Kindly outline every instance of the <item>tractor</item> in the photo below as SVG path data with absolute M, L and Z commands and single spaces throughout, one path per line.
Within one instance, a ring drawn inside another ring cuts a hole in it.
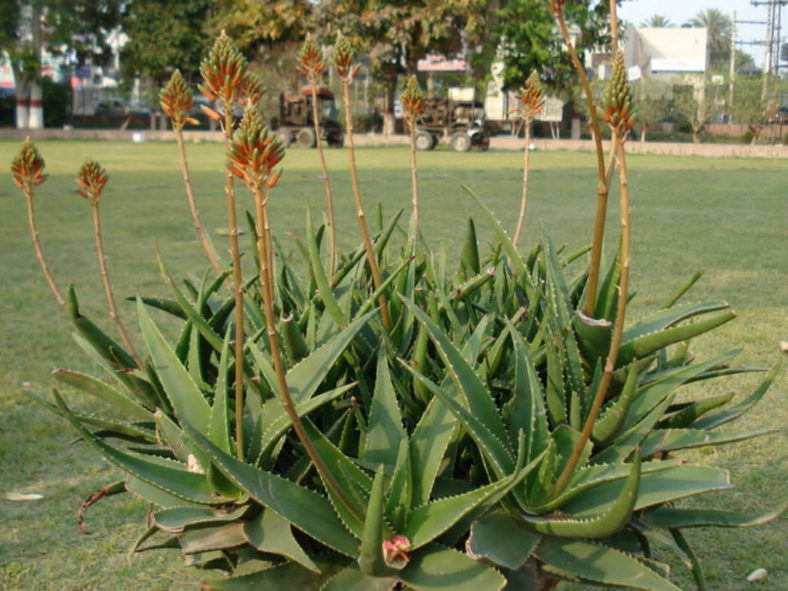
M 417 130 L 415 136 L 416 149 L 424 151 L 433 149 L 442 136 L 450 136 L 450 146 L 454 151 L 465 152 L 473 148 L 479 150 L 488 150 L 490 141 L 488 128 L 485 121 L 484 107 L 481 103 L 462 101 L 455 101 L 444 98 L 425 99 L 425 107 L 417 122 Z
M 312 101 L 312 87 L 304 86 L 299 94 L 279 93 L 279 116 L 272 121 L 272 126 L 276 139 L 286 148 L 294 142 L 301 148 L 311 148 L 316 146 L 318 139 L 315 134 Z M 328 89 L 324 87 L 317 87 L 318 112 L 321 141 L 325 140 L 330 147 L 343 145 L 344 136 L 342 128 L 337 119 L 337 111 L 334 101 L 334 94 Z

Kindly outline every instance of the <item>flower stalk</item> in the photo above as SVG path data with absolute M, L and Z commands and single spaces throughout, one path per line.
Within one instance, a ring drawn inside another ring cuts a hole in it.
M 321 139 L 321 134 L 317 95 L 317 89 L 321 76 L 325 70 L 325 61 L 321 51 L 316 42 L 308 35 L 299 55 L 300 72 L 307 77 L 311 89 L 313 121 L 317 147 L 326 197 L 327 210 L 329 219 L 329 281 L 332 285 L 336 264 L 336 230 L 332 191 L 328 171 Z
M 84 163 L 77 174 L 77 182 L 80 189 L 76 192 L 88 201 L 92 208 L 93 216 L 94 233 L 101 274 L 110 315 L 114 322 L 125 346 L 129 351 L 140 369 L 144 369 L 143 361 L 134 348 L 130 340 L 117 308 L 114 295 L 109 276 L 102 236 L 99 208 L 100 197 L 108 180 L 108 175 L 98 162 L 89 160 Z
M 550 0 L 551 10 L 555 16 L 572 61 L 584 90 L 590 115 L 597 162 L 598 176 L 598 192 L 590 263 L 586 297 L 586 316 L 594 317 L 596 295 L 601 262 L 601 256 L 607 208 L 608 190 L 607 177 L 601 135 L 596 106 L 590 86 L 582 64 L 571 41 L 565 20 L 564 11 L 565 0 Z
M 618 355 L 623 333 L 628 295 L 631 253 L 631 218 L 629 189 L 624 145 L 629 131 L 633 123 L 631 91 L 628 82 L 622 54 L 616 50 L 612 77 L 604 95 L 605 110 L 601 116 L 610 125 L 619 171 L 621 239 L 620 253 L 621 267 L 618 289 L 617 309 L 610 347 L 605 362 L 604 371 L 580 436 L 567 463 L 554 488 L 554 494 L 558 494 L 563 490 L 577 465 L 583 449 L 590 436 L 610 384 Z
M 197 123 L 197 121 L 188 115 L 193 106 L 192 94 L 185 82 L 179 70 L 175 70 L 168 83 L 162 90 L 160 94 L 160 104 L 165 114 L 170 118 L 179 152 L 179 159 L 188 201 L 194 225 L 213 269 L 220 275 L 222 268 L 211 243 L 204 228 L 196 202 L 190 174 L 183 136 L 183 128 L 186 123 Z
M 545 100 L 544 95 L 537 72 L 533 71 L 527 80 L 525 87 L 521 89 L 519 110 L 524 121 L 525 131 L 525 151 L 524 158 L 522 192 L 520 210 L 512 244 L 517 245 L 521 232 L 525 216 L 527 197 L 530 146 L 531 140 L 531 124 L 536 115 L 543 109 Z
M 340 34 L 337 38 L 334 50 L 334 62 L 335 68 L 342 82 L 343 96 L 346 124 L 346 131 L 348 143 L 349 163 L 354 200 L 361 233 L 374 284 L 376 290 L 381 289 L 382 281 L 374 250 L 367 226 L 366 219 L 362 205 L 355 156 L 353 136 L 354 127 L 350 104 L 350 85 L 361 65 L 352 66 L 353 51 L 347 40 Z M 378 299 L 382 321 L 386 330 L 391 330 L 392 326 L 385 293 L 381 293 Z
M 274 173 L 273 169 L 283 158 L 283 149 L 267 131 L 257 110 L 247 108 L 243 118 L 233 138 L 230 154 L 230 171 L 244 181 L 254 196 L 256 240 L 260 267 L 259 271 L 266 323 L 266 331 L 277 380 L 280 400 L 293 428 L 307 455 L 326 484 L 358 518 L 363 519 L 364 513 L 344 491 L 315 448 L 297 412 L 288 386 L 284 364 L 276 330 L 276 317 L 274 295 L 273 253 L 268 205 L 271 190 L 279 180 L 281 171 Z
M 34 202 L 34 188 L 44 182 L 48 175 L 43 173 L 45 162 L 32 142 L 27 137 L 19 153 L 12 162 L 11 172 L 16 185 L 22 190 L 26 203 L 28 222 L 36 254 L 47 282 L 61 307 L 66 308 L 65 300 L 55 284 L 53 277 L 44 256 L 39 237 L 39 233 L 35 219 Z
M 424 95 L 418 83 L 417 76 L 413 75 L 409 79 L 401 98 L 403 109 L 403 115 L 409 129 L 410 141 L 410 160 L 411 166 L 412 200 L 413 238 L 415 240 L 418 235 L 419 221 L 419 204 L 417 171 L 416 152 L 416 131 L 417 121 L 419 117 L 424 110 Z
M 243 379 L 244 322 L 243 299 L 243 281 L 240 254 L 233 174 L 230 157 L 233 133 L 233 106 L 243 95 L 248 65 L 235 45 L 223 30 L 208 55 L 201 64 L 200 71 L 205 83 L 199 89 L 211 101 L 218 100 L 224 111 L 222 124 L 225 137 L 225 151 L 228 156 L 228 163 L 225 181 L 225 196 L 226 200 L 232 261 L 236 324 L 235 341 L 235 410 L 236 432 L 236 454 L 239 459 L 243 459 L 243 412 L 244 402 Z

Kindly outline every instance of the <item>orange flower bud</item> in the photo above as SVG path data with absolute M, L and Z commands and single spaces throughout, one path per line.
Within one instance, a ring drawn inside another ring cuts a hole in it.
M 12 160 L 11 171 L 15 184 L 21 189 L 30 189 L 44 182 L 48 175 L 43 174 L 45 163 L 34 144 L 27 137 L 18 155 Z
M 223 30 L 206 57 L 200 65 L 200 71 L 205 83 L 201 90 L 206 97 L 213 101 L 215 97 L 219 98 L 225 106 L 230 105 L 241 97 L 242 83 L 246 73 L 248 65 L 247 61 L 243 57 L 234 43 Z
M 334 65 L 339 77 L 345 80 L 351 80 L 358 70 L 358 66 L 352 70 L 352 62 L 354 55 L 353 49 L 344 36 L 340 33 L 337 38 L 334 48 Z
M 316 82 L 325 69 L 325 62 L 321 51 L 316 42 L 308 35 L 298 57 L 300 66 L 299 70 L 301 74 L 307 76 L 311 82 Z
M 160 94 L 160 102 L 162 109 L 171 120 L 174 129 L 179 129 L 183 127 L 184 123 L 195 121 L 187 116 L 193 106 L 192 92 L 186 84 L 179 70 L 176 70 L 172 75 L 168 83 L 162 90 Z
M 100 166 L 98 162 L 91 160 L 87 160 L 80 168 L 77 175 L 77 183 L 81 190 L 77 190 L 77 193 L 88 200 L 94 205 L 97 203 L 108 180 L 108 176 L 106 170 Z

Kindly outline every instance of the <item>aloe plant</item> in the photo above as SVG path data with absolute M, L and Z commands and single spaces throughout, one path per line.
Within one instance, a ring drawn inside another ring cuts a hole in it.
M 402 226 L 400 212 L 371 234 L 363 223 L 361 245 L 335 257 L 331 226 L 315 228 L 309 211 L 305 238 L 295 241 L 303 266 L 278 256 L 268 204 L 276 195 L 284 154 L 255 109 L 260 87 L 223 36 L 204 65 L 207 92 L 224 94 L 229 224 L 236 229 L 234 176 L 242 180 L 252 194 L 250 224 L 257 275 L 244 279 L 235 251 L 233 269 L 178 281 L 158 259 L 170 298 L 136 298 L 138 322 L 145 348 L 137 361 L 129 346 L 118 344 L 81 313 L 73 285 L 62 300 L 76 328 L 75 340 L 103 372 L 102 378 L 60 368 L 53 377 L 69 389 L 39 402 L 68 421 L 86 442 L 125 473 L 125 480 L 101 487 L 87 498 L 79 514 L 104 496 L 128 492 L 149 502 L 152 510 L 134 550 L 179 546 L 187 562 L 206 570 L 204 586 L 215 589 L 413 589 L 418 591 L 550 588 L 560 579 L 643 589 L 676 589 L 666 566 L 652 556 L 652 545 L 676 554 L 703 590 L 703 572 L 682 531 L 693 526 L 741 527 L 765 524 L 783 514 L 784 506 L 762 515 L 678 507 L 677 500 L 732 487 L 727 471 L 685 462 L 681 450 L 738 442 L 770 431 L 731 432 L 717 428 L 745 414 L 764 394 L 780 370 L 776 363 L 755 392 L 734 405 L 730 396 L 707 398 L 699 388 L 685 395 L 681 387 L 749 369 L 732 366 L 736 351 L 711 359 L 696 359 L 690 343 L 735 318 L 726 302 L 683 304 L 681 299 L 698 277 L 686 282 L 667 303 L 634 323 L 627 317 L 630 241 L 625 140 L 631 106 L 623 65 L 618 59 L 602 117 L 612 127 L 620 183 L 622 230 L 619 249 L 603 275 L 594 245 L 568 254 L 556 249 L 546 235 L 530 253 L 521 253 L 485 201 L 466 188 L 495 237 L 490 252 L 480 252 L 473 219 L 455 264 L 439 260 L 427 245 L 415 250 L 418 209 L 416 193 L 407 244 L 401 248 L 393 239 Z M 34 148 L 26 144 L 13 170 L 30 201 L 43 167 L 22 171 Z M 72 410 L 67 400 L 73 391 L 103 400 L 113 411 L 102 415 Z M 181 325 L 176 339 L 168 340 L 148 311 L 164 311 Z M 346 87 L 353 78 L 350 47 L 338 42 L 337 63 Z M 230 107 L 241 96 L 247 111 L 234 131 Z

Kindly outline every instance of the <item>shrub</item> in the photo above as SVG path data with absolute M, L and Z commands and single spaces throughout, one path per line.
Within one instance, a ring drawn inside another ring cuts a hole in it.
M 652 542 L 676 553 L 703 589 L 703 571 L 682 532 L 685 527 L 758 525 L 777 517 L 785 507 L 765 516 L 676 508 L 674 500 L 731 487 L 726 471 L 684 462 L 680 450 L 737 441 L 768 432 L 732 433 L 715 429 L 741 416 L 761 398 L 779 371 L 775 365 L 756 392 L 733 405 L 730 395 L 708 398 L 696 389 L 678 400 L 682 386 L 746 370 L 729 365 L 736 353 L 696 360 L 690 342 L 735 318 L 725 302 L 679 303 L 700 275 L 693 276 L 669 301 L 637 322 L 626 322 L 631 244 L 625 141 L 633 121 L 631 97 L 620 55 L 604 98 L 602 117 L 611 132 L 616 160 L 600 161 L 599 205 L 592 246 L 570 254 L 557 251 L 547 236 L 530 253 L 521 253 L 484 201 L 467 189 L 496 238 L 489 252 L 481 251 L 470 219 L 463 250 L 447 264 L 440 263 L 418 232 L 419 202 L 415 147 L 412 143 L 412 215 L 406 230 L 399 214 L 374 234 L 368 229 L 354 162 L 352 134 L 347 133 L 350 172 L 361 237 L 360 246 L 346 253 L 333 251 L 333 224 L 315 229 L 308 210 L 306 238 L 296 244 L 305 262 L 303 272 L 276 253 L 268 202 L 275 197 L 283 150 L 265 128 L 257 109 L 259 84 L 230 40 L 222 34 L 201 66 L 203 93 L 222 107 L 205 111 L 224 125 L 227 163 L 225 176 L 232 258 L 229 266 L 216 256 L 201 227 L 181 137 L 193 99 L 177 72 L 160 97 L 176 133 L 192 215 L 214 268 L 199 281 L 177 282 L 158 261 L 171 298 L 138 298 L 137 313 L 145 350 L 135 352 L 117 313 L 101 242 L 99 204 L 108 175 L 98 163 L 86 162 L 78 176 L 79 191 L 92 207 L 108 302 L 124 345 L 117 343 L 81 313 L 73 286 L 63 295 L 52 280 L 38 241 L 32 205 L 35 190 L 45 179 L 43 159 L 28 141 L 12 164 L 14 179 L 26 197 L 36 250 L 47 280 L 77 329 L 77 343 L 106 371 L 103 379 L 64 369 L 53 372 L 59 382 L 110 403 L 116 412 L 102 416 L 73 411 L 58 389 L 42 404 L 68 421 L 84 440 L 127 474 L 124 480 L 104 486 L 87 499 L 80 513 L 101 497 L 128 491 L 151 502 L 151 517 L 134 550 L 179 546 L 191 564 L 222 573 L 205 581 L 213 589 L 323 589 L 453 589 L 550 588 L 560 579 L 647 589 L 676 589 L 649 550 Z M 619 168 L 621 238 L 617 257 L 605 266 L 601 257 L 607 196 L 615 161 Z M 242 277 L 235 200 L 241 181 L 253 199 L 248 221 L 258 275 Z M 340 36 L 332 58 L 347 98 L 356 71 L 350 46 Z M 148 308 L 163 310 L 181 323 L 178 337 L 170 343 L 150 316 Z M 415 118 L 419 93 L 414 86 L 408 95 L 408 113 Z M 236 128 L 231 106 L 239 100 L 247 108 Z M 525 216 L 525 182 L 520 217 Z

